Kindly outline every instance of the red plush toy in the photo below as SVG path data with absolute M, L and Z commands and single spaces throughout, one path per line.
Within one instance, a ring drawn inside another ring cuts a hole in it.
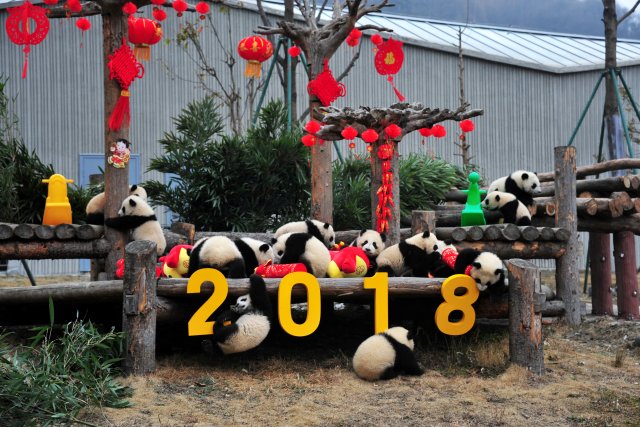
M 255 274 L 257 274 L 264 278 L 282 278 L 290 273 L 297 272 L 307 272 L 305 265 L 301 263 L 287 264 L 272 264 L 272 260 L 270 260 L 263 265 L 259 265 L 255 270 Z
M 116 263 L 116 270 L 115 275 L 117 279 L 123 279 L 124 275 L 125 263 L 124 258 L 120 258 Z M 156 278 L 160 278 L 161 276 L 161 270 L 156 264 Z
M 332 259 L 329 264 L 327 272 L 328 276 L 333 278 L 356 277 L 364 277 L 366 274 L 370 266 L 370 262 L 365 252 L 361 248 L 353 246 L 349 246 L 337 251 L 329 251 Z
M 192 245 L 175 245 L 166 256 L 159 258 L 158 262 L 162 262 L 162 275 L 166 277 L 177 278 L 181 278 L 186 276 L 188 271 L 189 266 L 190 252 L 193 247 Z

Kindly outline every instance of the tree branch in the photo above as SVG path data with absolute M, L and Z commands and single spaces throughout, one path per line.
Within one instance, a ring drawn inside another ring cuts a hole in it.
M 618 19 L 617 23 L 618 25 L 620 24 L 627 18 L 632 14 L 633 14 L 636 9 L 640 4 L 640 0 L 638 0 L 629 11 L 626 12 L 622 17 Z
M 367 24 L 357 27 L 357 28 L 362 31 L 367 30 L 375 30 L 381 32 L 393 32 L 393 30 L 388 28 L 375 25 L 371 24 Z
M 349 63 L 345 69 L 338 77 L 336 80 L 339 82 L 343 80 L 354 66 L 357 60 L 359 59 L 362 47 L 362 42 L 358 43 L 358 48 L 356 52 L 351 59 Z

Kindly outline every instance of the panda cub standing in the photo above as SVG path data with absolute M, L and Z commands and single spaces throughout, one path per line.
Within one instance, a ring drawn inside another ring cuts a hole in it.
M 520 226 L 531 225 L 531 214 L 528 208 L 521 202 L 513 194 L 499 191 L 493 191 L 487 195 L 483 202 L 484 207 L 490 210 L 499 210 L 503 216 L 505 223 L 512 223 Z
M 496 191 L 511 193 L 528 208 L 532 209 L 535 205 L 533 198 L 533 194 L 541 193 L 541 188 L 539 180 L 535 173 L 523 170 L 518 170 L 507 176 L 499 178 L 491 183 L 488 189 L 488 193 Z
M 123 202 L 116 218 L 108 218 L 104 221 L 106 226 L 121 230 L 132 230 L 132 234 L 133 240 L 147 240 L 155 242 L 157 247 L 157 254 L 162 256 L 166 247 L 166 240 L 161 226 L 157 219 L 153 210 L 146 201 L 136 195 L 127 197 Z

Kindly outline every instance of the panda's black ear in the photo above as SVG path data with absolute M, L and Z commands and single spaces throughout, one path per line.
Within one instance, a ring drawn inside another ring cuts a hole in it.
M 362 229 L 359 234 L 361 237 L 366 231 L 366 229 Z
M 410 341 L 414 339 L 415 335 L 414 331 L 413 329 L 409 329 L 407 335 L 407 340 Z
M 500 197 L 501 196 L 497 195 L 495 197 L 496 202 L 500 201 Z
M 380 235 L 382 242 L 386 242 L 386 234 L 384 233 L 380 233 Z
M 472 265 L 474 267 L 477 269 L 481 269 L 481 264 L 478 262 L 473 262 Z
M 260 251 L 262 252 L 266 252 L 268 251 L 270 247 L 269 245 L 265 243 L 266 244 L 261 245 L 259 248 Z
M 138 187 L 137 184 L 133 184 L 135 185 L 132 185 L 130 191 L 132 192 L 136 190 L 137 190 Z
M 271 245 L 275 244 L 277 240 L 275 237 L 272 237 L 271 240 Z
M 533 173 L 535 174 L 533 175 L 536 175 L 537 177 L 538 173 L 537 171 Z
M 131 207 L 135 207 L 137 204 L 133 198 L 130 198 L 129 200 L 129 204 Z
M 502 275 L 503 273 L 503 269 L 499 268 L 495 270 L 494 274 L 497 275 Z
M 524 172 L 521 176 L 522 180 L 527 180 L 529 178 L 529 174 L 525 172 L 525 174 Z
M 423 232 L 422 237 L 425 238 L 429 238 L 430 234 L 429 230 L 427 230 Z
M 328 229 L 331 225 L 329 223 L 325 223 L 324 226 L 325 229 Z

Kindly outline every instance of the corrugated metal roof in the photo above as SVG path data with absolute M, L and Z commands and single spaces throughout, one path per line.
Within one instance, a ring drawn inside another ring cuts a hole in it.
M 604 65 L 605 50 L 604 37 L 573 35 L 477 25 L 468 25 L 464 30 L 462 39 L 464 55 L 517 66 L 555 73 L 567 73 L 603 69 Z M 359 25 L 375 25 L 392 29 L 395 37 L 406 43 L 446 52 L 458 53 L 458 30 L 466 24 L 379 13 L 367 15 L 359 20 Z M 640 41 L 618 39 L 617 52 L 618 66 L 640 65 Z M 284 9 L 282 3 L 263 1 L 266 10 L 281 15 Z M 255 0 L 236 1 L 238 7 L 255 8 Z M 330 19 L 330 11 L 324 13 L 326 19 Z

